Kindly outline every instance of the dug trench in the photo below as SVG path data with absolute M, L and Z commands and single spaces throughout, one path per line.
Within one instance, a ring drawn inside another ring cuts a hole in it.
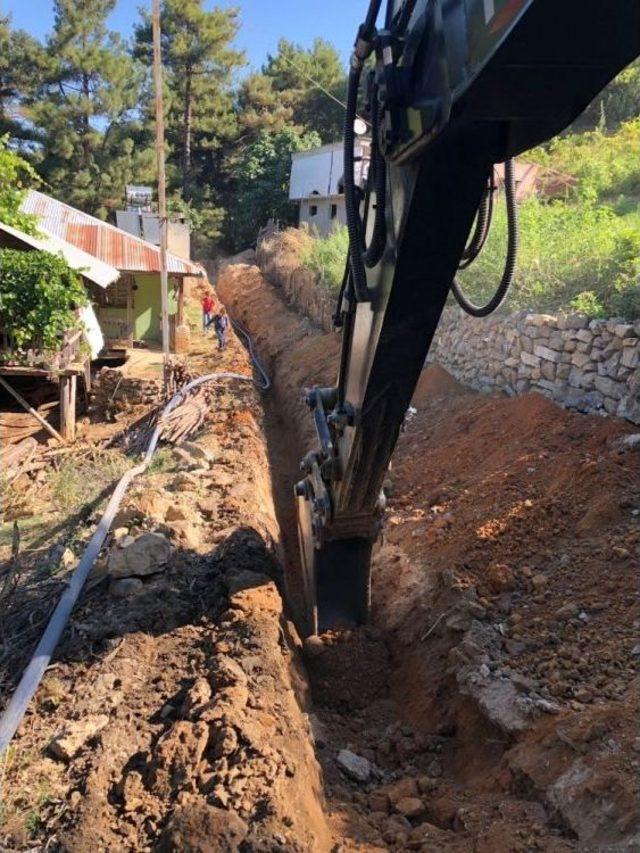
M 623 422 L 568 413 L 536 393 L 515 399 L 474 394 L 434 364 L 423 373 L 385 485 L 388 501 L 384 532 L 373 559 L 372 624 L 362 631 L 311 638 L 302 649 L 312 695 L 311 718 L 330 828 L 339 849 L 397 849 L 477 851 L 631 849 L 640 844 L 637 640 L 640 615 L 637 576 L 640 560 L 640 493 L 638 443 Z M 298 460 L 317 441 L 301 389 L 335 382 L 340 341 L 286 304 L 281 290 L 252 263 L 226 267 L 217 291 L 251 333 L 270 370 L 274 384 L 266 419 L 277 510 L 288 564 L 296 570 L 297 546 L 291 485 L 299 475 Z
M 473 395 L 435 366 L 424 372 L 387 481 L 389 509 L 374 563 L 372 623 L 364 629 L 300 641 L 283 600 L 282 566 L 295 570 L 297 548 L 292 491 L 301 454 L 315 441 L 300 389 L 334 381 L 340 341 L 286 306 L 279 291 L 250 263 L 226 267 L 217 289 L 232 313 L 249 328 L 274 383 L 265 396 L 247 384 L 212 386 L 210 417 L 196 441 L 162 454 L 153 471 L 130 493 L 80 606 L 5 763 L 0 841 L 1 849 L 250 851 L 445 850 L 472 851 L 631 849 L 639 843 L 637 685 L 633 678 L 638 620 L 638 457 L 622 423 L 566 414 L 539 396 L 511 400 Z M 223 368 L 250 375 L 251 363 L 236 337 L 221 356 L 199 337 L 188 362 L 194 374 Z

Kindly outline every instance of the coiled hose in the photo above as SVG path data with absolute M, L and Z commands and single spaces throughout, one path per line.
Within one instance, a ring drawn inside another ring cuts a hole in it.
M 142 462 L 125 473 L 115 488 L 99 524 L 69 581 L 52 615 L 33 655 L 0 719 L 0 758 L 8 747 L 40 683 L 94 563 L 103 545 L 114 518 L 131 481 L 146 470 L 151 461 L 160 437 L 160 427 L 156 425 Z M 208 382 L 228 379 L 253 382 L 254 378 L 231 372 L 218 372 L 195 378 L 174 395 L 164 408 L 160 417 L 172 411 L 190 390 Z M 252 355 L 257 368 L 262 375 L 266 387 L 270 387 L 270 381 L 256 358 Z M 246 331 L 242 329 L 241 333 L 251 340 Z
M 509 159 L 505 163 L 505 188 L 508 228 L 508 239 L 507 254 L 504 271 L 499 285 L 491 299 L 485 305 L 480 306 L 472 302 L 464 293 L 458 280 L 454 279 L 452 286 L 452 291 L 457 302 L 464 311 L 473 317 L 486 317 L 499 308 L 503 303 L 513 282 L 517 261 L 519 242 L 519 232 L 515 186 L 515 174 L 513 160 Z M 478 219 L 480 222 L 480 210 Z

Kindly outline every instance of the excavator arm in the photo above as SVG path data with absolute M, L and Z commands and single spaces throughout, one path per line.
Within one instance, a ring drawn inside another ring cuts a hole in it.
M 360 624 L 368 619 L 371 551 L 381 526 L 384 507 L 382 485 L 406 413 L 459 267 L 484 241 L 477 222 L 491 195 L 493 167 L 556 135 L 573 122 L 607 83 L 640 53 L 640 0 L 417 0 L 389 0 L 383 26 L 378 26 L 381 0 L 373 0 L 358 34 L 351 62 L 345 134 L 345 191 L 351 248 L 335 323 L 342 327 L 342 354 L 336 387 L 311 389 L 307 397 L 317 428 L 319 447 L 302 460 L 303 479 L 295 486 L 305 603 L 299 621 L 305 634 Z M 353 120 L 365 83 L 372 131 L 372 158 L 367 192 L 362 195 L 353 181 Z M 512 273 L 517 234 L 514 216 L 507 266 L 495 304 L 501 301 Z

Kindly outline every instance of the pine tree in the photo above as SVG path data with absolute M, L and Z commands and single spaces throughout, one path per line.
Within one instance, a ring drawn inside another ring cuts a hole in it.
M 12 30 L 9 16 L 0 16 L 0 137 L 7 133 L 14 140 L 31 140 L 38 135 L 36 130 L 29 121 L 28 111 L 25 106 L 28 99 L 33 93 L 37 83 L 45 67 L 45 54 L 39 42 L 24 31 Z
M 346 86 L 346 75 L 339 55 L 335 48 L 325 40 L 317 38 L 310 49 L 305 49 L 285 39 L 280 40 L 277 53 L 269 56 L 262 73 L 271 80 L 273 89 L 280 96 L 283 104 L 292 110 L 292 123 L 306 131 L 317 131 L 324 142 L 333 142 L 341 138 L 344 124 L 344 109 L 339 102 L 345 100 Z
M 126 183 L 148 180 L 153 174 L 153 152 L 150 139 L 145 138 L 139 121 L 138 110 L 145 83 L 145 70 L 130 55 L 122 38 L 107 29 L 106 20 L 115 5 L 115 0 L 85 0 L 80 4 L 73 0 L 55 0 L 54 29 L 46 44 L 48 66 L 38 91 L 34 94 L 31 115 L 41 129 L 43 140 L 39 169 L 46 181 L 64 200 L 89 212 L 103 216 L 121 201 Z
M 237 130 L 232 85 L 234 71 L 244 63 L 244 55 L 231 47 L 238 28 L 238 10 L 216 8 L 207 12 L 202 0 L 164 0 L 161 7 L 162 47 L 165 78 L 168 95 L 168 106 L 166 128 L 169 149 L 169 175 L 173 189 L 181 192 L 184 201 L 197 203 L 201 195 L 216 189 L 224 146 L 234 138 Z M 152 41 L 150 23 L 147 16 L 136 32 L 136 55 L 149 57 Z
M 242 81 L 238 94 L 238 122 L 241 130 L 240 143 L 250 143 L 261 131 L 278 132 L 288 127 L 294 127 L 293 120 L 293 108 L 283 102 L 282 94 L 274 88 L 274 79 L 262 73 L 255 73 L 250 75 Z

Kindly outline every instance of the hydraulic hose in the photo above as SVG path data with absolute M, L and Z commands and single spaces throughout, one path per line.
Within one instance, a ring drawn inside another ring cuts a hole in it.
M 52 615 L 33 655 L 0 719 L 0 757 L 5 752 L 23 718 L 28 706 L 40 683 L 94 563 L 103 545 L 111 525 L 128 487 L 133 479 L 144 472 L 151 461 L 160 437 L 160 426 L 155 427 L 142 462 L 125 473 L 114 490 L 100 522 L 70 579 Z M 211 373 L 194 379 L 177 392 L 163 409 L 161 416 L 169 413 L 179 404 L 189 390 L 207 382 L 228 379 L 253 382 L 253 377 L 231 372 Z
M 505 190 L 507 211 L 508 233 L 508 241 L 506 262 L 501 280 L 492 298 L 484 306 L 479 306 L 466 297 L 459 282 L 455 278 L 452 285 L 452 291 L 457 302 L 464 311 L 473 317 L 486 317 L 499 308 L 504 302 L 514 278 L 519 244 L 519 233 L 516 198 L 515 193 L 515 176 L 513 160 L 509 159 L 505 163 Z
M 344 186 L 347 227 L 349 236 L 349 256 L 353 289 L 356 301 L 365 302 L 369 300 L 369 294 L 365 266 L 373 267 L 379 262 L 386 244 L 385 221 L 386 165 L 379 153 L 379 110 L 374 91 L 372 95 L 372 166 L 376 183 L 376 218 L 371 246 L 367 249 L 359 207 L 359 202 L 354 173 L 355 145 L 355 133 L 354 124 L 357 112 L 357 103 L 363 66 L 366 59 L 372 52 L 376 29 L 376 23 L 382 0 L 370 0 L 364 23 L 359 28 L 350 64 L 347 88 L 344 133 Z
M 231 321 L 234 328 L 243 338 L 246 343 L 247 349 L 256 369 L 260 375 L 262 380 L 260 386 L 262 390 L 269 390 L 271 387 L 271 382 L 255 350 L 253 340 L 246 328 L 238 321 L 232 318 Z
M 489 234 L 492 222 L 493 212 L 493 194 L 495 189 L 492 178 L 493 174 L 493 169 L 487 183 L 487 187 L 484 193 L 478 212 L 473 235 L 463 254 L 459 269 L 462 270 L 468 268 L 477 258 L 483 249 Z

